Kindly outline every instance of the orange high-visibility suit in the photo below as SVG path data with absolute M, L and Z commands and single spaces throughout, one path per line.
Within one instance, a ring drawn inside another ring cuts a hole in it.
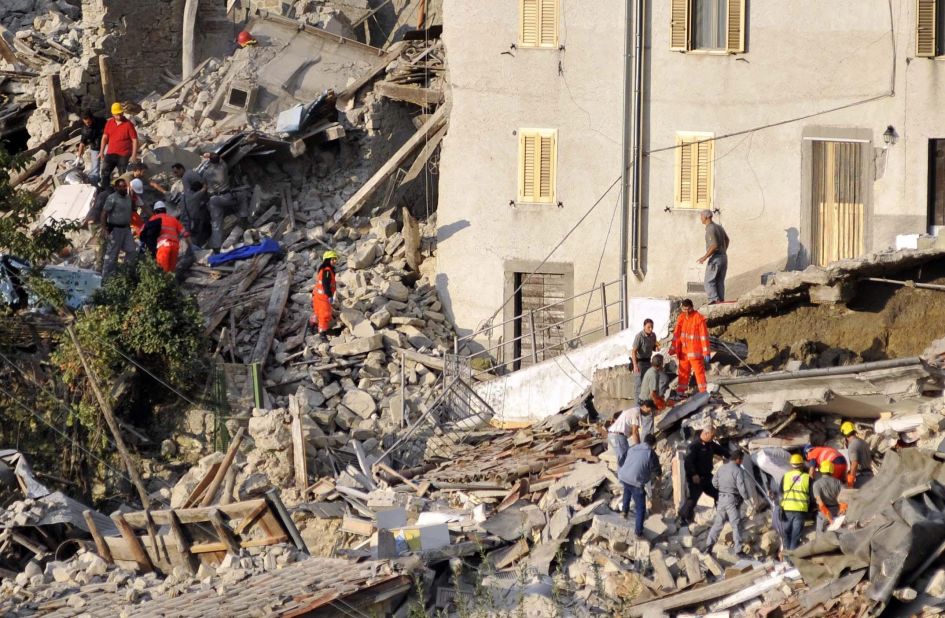
M 313 310 L 317 318 L 319 333 L 324 333 L 328 331 L 332 320 L 332 302 L 336 289 L 335 273 L 334 269 L 328 261 L 324 261 L 316 275 L 316 283 L 312 293 Z
M 807 454 L 807 461 L 813 464 L 819 470 L 821 462 L 828 461 L 833 462 L 834 470 L 832 475 L 839 480 L 845 481 L 847 466 L 846 458 L 835 448 L 824 446 L 818 446 L 810 449 Z
M 674 330 L 670 353 L 677 356 L 678 362 L 678 376 L 677 393 L 683 396 L 687 392 L 691 371 L 695 373 L 696 381 L 700 392 L 706 392 L 706 373 L 705 360 L 710 354 L 708 331 L 705 318 L 694 309 L 686 313 L 681 313 Z
M 157 219 L 161 220 L 161 230 L 157 240 L 156 261 L 165 272 L 171 273 L 175 272 L 178 257 L 181 238 L 187 238 L 189 234 L 178 219 L 166 213 L 158 213 L 153 215 L 149 221 L 153 221 Z

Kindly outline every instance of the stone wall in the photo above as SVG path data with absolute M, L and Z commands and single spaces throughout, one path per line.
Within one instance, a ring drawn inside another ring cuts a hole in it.
M 180 74 L 184 0 L 82 0 L 83 16 L 85 21 L 95 20 L 100 22 L 105 31 L 113 35 L 106 38 L 103 44 L 103 51 L 111 57 L 111 70 L 118 99 L 139 98 L 154 90 L 162 92 L 168 85 L 159 77 L 165 68 L 176 74 Z

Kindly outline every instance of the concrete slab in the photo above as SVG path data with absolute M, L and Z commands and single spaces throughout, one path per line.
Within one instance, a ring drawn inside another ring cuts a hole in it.
M 56 188 L 40 215 L 34 224 L 32 229 L 39 229 L 52 220 L 84 220 L 95 200 L 95 187 L 87 184 L 64 184 Z

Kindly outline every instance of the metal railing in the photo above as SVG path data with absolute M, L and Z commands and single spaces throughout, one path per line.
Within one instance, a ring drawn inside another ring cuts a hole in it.
M 454 355 L 465 360 L 464 374 L 473 379 L 485 379 L 487 375 L 503 375 L 527 366 L 553 358 L 579 346 L 585 340 L 600 334 L 606 336 L 625 328 L 626 278 L 622 277 L 613 281 L 602 283 L 594 288 L 514 316 L 497 324 L 491 324 L 471 334 L 454 340 Z M 586 299 L 584 311 L 547 324 L 546 317 L 554 311 L 564 310 L 566 315 L 568 303 L 575 303 L 580 299 Z M 465 344 L 475 342 L 478 346 L 484 338 L 485 348 L 462 356 L 459 351 Z M 599 317 L 598 325 L 587 330 L 583 329 L 588 319 L 596 321 Z M 579 320 L 576 334 L 569 333 Z M 506 332 L 509 328 L 512 332 L 510 338 Z

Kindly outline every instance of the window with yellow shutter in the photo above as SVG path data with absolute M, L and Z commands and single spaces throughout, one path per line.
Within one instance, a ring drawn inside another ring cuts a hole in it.
M 945 0 L 915 0 L 916 22 L 915 53 L 916 57 L 935 57 L 945 54 L 945 45 L 943 45 L 943 34 L 945 34 L 945 6 Z
M 521 129 L 519 133 L 519 173 L 517 203 L 527 203 L 556 204 L 555 195 L 556 161 L 556 130 L 548 129 Z
M 558 6 L 559 0 L 519 0 L 521 21 L 519 43 L 520 47 L 558 48 Z
M 741 53 L 745 51 L 745 30 L 746 0 L 671 0 L 671 24 L 670 49 L 678 51 L 715 51 L 733 53 Z
M 712 209 L 714 141 L 712 133 L 681 133 L 677 135 L 674 207 L 682 209 Z

